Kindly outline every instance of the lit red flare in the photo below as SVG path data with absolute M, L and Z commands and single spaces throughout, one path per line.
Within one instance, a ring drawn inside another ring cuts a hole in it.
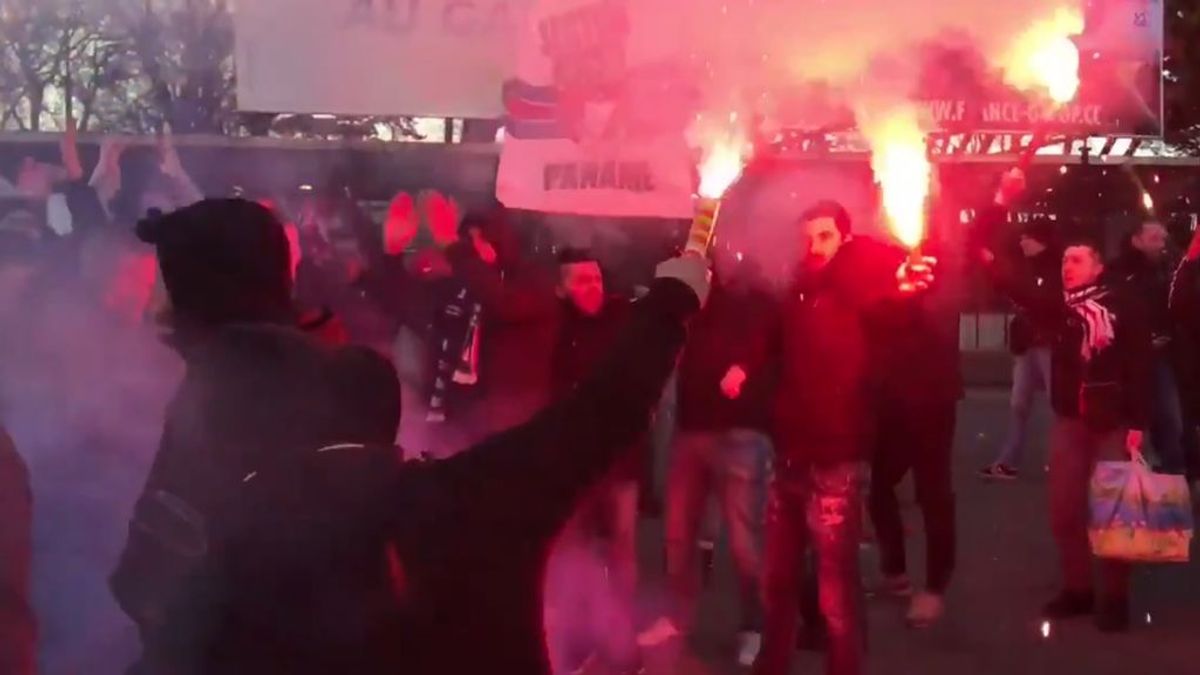
M 720 200 L 701 196 L 696 202 L 695 214 L 689 233 L 685 250 L 703 255 L 707 252 L 715 229 L 716 222 L 720 207 Z
M 1012 85 L 1024 90 L 1042 90 L 1057 104 L 1065 104 L 1074 99 L 1080 86 L 1078 48 L 1071 38 L 1084 30 L 1084 17 L 1078 7 L 1060 7 L 1053 14 L 1033 23 L 1027 30 L 1016 38 L 1004 59 L 1003 66 L 1006 78 Z
M 687 250 L 699 253 L 706 253 L 715 229 L 721 198 L 728 189 L 741 175 L 752 145 L 739 122 L 736 111 L 728 116 L 728 124 L 708 126 L 702 117 L 692 129 L 692 137 L 701 150 L 701 160 L 698 168 L 699 178 L 698 196 L 694 218 L 688 238 Z
M 925 235 L 926 203 L 930 188 L 931 166 L 927 156 L 925 137 L 920 126 L 917 108 L 909 104 L 898 104 L 878 114 L 861 116 L 860 129 L 872 149 L 872 168 L 876 181 L 881 187 L 883 207 L 890 231 L 899 242 L 911 250 L 918 248 Z

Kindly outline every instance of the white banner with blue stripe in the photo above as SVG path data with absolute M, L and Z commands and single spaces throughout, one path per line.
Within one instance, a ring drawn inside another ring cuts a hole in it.
M 548 212 L 606 216 L 690 217 L 695 167 L 684 133 L 696 102 L 681 57 L 681 32 L 660 23 L 674 13 L 661 11 L 656 0 L 540 0 L 530 12 L 524 32 L 518 41 L 517 76 L 505 82 L 502 93 L 505 115 L 505 136 L 497 182 L 498 199 L 509 207 Z

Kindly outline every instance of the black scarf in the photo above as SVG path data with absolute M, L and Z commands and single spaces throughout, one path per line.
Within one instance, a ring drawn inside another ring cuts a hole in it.
M 475 386 L 478 382 L 478 367 L 481 332 L 482 306 L 465 285 L 457 282 L 452 285 L 440 310 L 435 317 L 432 333 L 433 375 L 426 419 L 432 423 L 444 423 L 447 418 L 447 410 L 452 408 L 452 399 L 460 388 Z

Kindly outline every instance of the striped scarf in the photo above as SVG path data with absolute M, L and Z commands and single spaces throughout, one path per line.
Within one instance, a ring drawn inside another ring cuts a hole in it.
M 459 388 L 477 386 L 482 307 L 465 286 L 458 286 L 447 300 L 435 321 L 432 335 L 434 342 L 434 365 L 426 422 L 443 423 L 447 420 L 447 411 L 454 406 L 451 399 Z
M 1090 361 L 1092 357 L 1113 343 L 1115 336 L 1114 322 L 1117 317 L 1100 301 L 1109 294 L 1109 289 L 1100 285 L 1092 285 L 1078 290 L 1064 292 L 1064 298 L 1068 307 L 1081 319 L 1083 330 L 1080 352 L 1084 362 Z

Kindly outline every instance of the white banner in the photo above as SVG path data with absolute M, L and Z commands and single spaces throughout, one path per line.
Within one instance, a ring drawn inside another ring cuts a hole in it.
M 504 84 L 503 95 L 507 130 L 497 177 L 497 196 L 506 206 L 547 212 L 608 216 L 689 217 L 692 207 L 694 161 L 683 135 L 694 103 L 680 59 L 681 31 L 662 25 L 666 18 L 678 15 L 656 6 L 667 0 L 541 0 L 531 12 L 518 46 L 517 76 Z
M 241 110 L 289 113 L 328 113 L 354 115 L 408 115 L 442 117 L 495 117 L 502 113 L 499 86 L 513 71 L 516 51 L 513 41 L 529 0 L 242 0 L 236 3 L 235 20 L 238 106 Z

